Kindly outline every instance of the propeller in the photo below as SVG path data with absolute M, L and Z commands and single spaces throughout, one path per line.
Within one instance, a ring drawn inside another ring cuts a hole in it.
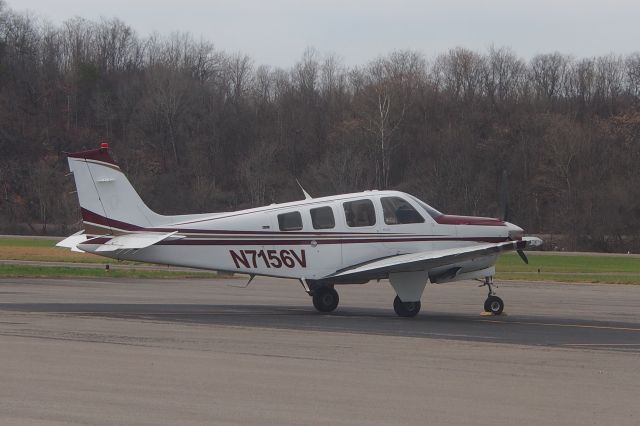
M 529 261 L 524 251 L 519 249 L 519 250 L 516 251 L 525 264 L 529 264 Z
M 506 169 L 503 169 L 502 172 L 500 190 L 500 209 L 502 220 L 508 223 L 510 214 L 509 205 L 508 180 L 508 174 Z M 516 251 L 525 264 L 529 264 L 529 260 L 523 250 L 519 249 Z

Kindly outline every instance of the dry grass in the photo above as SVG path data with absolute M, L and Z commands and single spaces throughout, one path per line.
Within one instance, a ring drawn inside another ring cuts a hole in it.
M 98 268 L 94 268 L 51 266 L 9 265 L 0 265 L 0 277 L 7 278 L 117 278 L 133 278 L 156 279 L 202 279 L 204 278 L 209 279 L 216 278 L 217 274 L 213 272 L 144 270 L 134 269 L 112 269 L 108 271 Z
M 11 260 L 49 261 L 62 262 L 97 263 L 106 263 L 111 262 L 113 260 L 90 254 L 73 252 L 67 249 L 51 247 L 22 247 L 0 246 L 0 259 Z
M 0 239 L 0 260 L 40 261 L 45 262 L 66 262 L 89 263 L 103 263 L 101 264 L 113 263 L 113 259 L 86 253 L 74 252 L 68 249 L 54 246 L 59 241 L 54 239 L 34 238 L 16 238 L 6 237 Z M 120 262 L 134 264 L 134 262 Z

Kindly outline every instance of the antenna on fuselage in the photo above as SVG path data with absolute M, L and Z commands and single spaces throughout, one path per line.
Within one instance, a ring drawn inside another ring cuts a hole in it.
M 306 200 L 309 200 L 314 198 L 304 189 L 296 177 L 296 182 L 302 191 L 304 195 Z

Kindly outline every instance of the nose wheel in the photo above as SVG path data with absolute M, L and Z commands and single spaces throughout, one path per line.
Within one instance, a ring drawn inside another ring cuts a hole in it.
M 504 302 L 500 297 L 496 296 L 494 291 L 492 287 L 493 283 L 493 277 L 485 277 L 485 281 L 481 286 L 488 286 L 488 296 L 484 303 L 484 311 L 490 313 L 494 315 L 499 315 L 503 313 L 504 307 Z
M 489 312 L 495 315 L 501 315 L 504 309 L 504 303 L 500 297 L 494 295 L 487 297 L 484 303 L 484 311 Z

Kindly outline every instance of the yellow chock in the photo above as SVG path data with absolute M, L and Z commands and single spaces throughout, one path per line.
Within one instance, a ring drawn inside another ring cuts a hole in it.
M 480 316 L 507 316 L 507 313 L 505 312 L 503 312 L 499 315 L 495 315 L 491 312 L 488 312 L 484 311 L 480 313 Z

